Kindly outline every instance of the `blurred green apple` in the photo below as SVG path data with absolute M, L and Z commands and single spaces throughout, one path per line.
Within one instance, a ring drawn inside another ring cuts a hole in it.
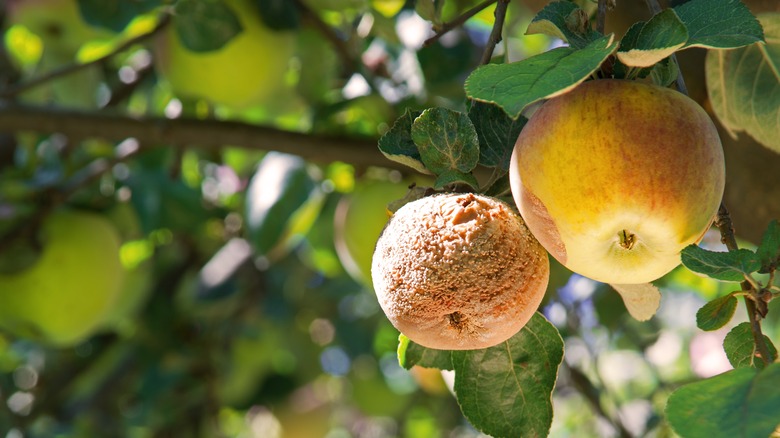
M 89 40 L 110 38 L 113 34 L 107 30 L 88 25 L 82 17 L 76 0 L 8 0 L 8 23 L 17 27 L 21 26 L 39 39 L 41 47 L 36 50 L 14 47 L 14 44 L 31 44 L 30 39 L 8 38 L 8 35 L 19 35 L 18 29 L 11 29 L 6 38 L 6 44 L 10 53 L 17 63 L 25 67 L 25 74 L 34 76 L 44 74 L 75 62 L 78 51 Z M 92 66 L 52 80 L 23 94 L 22 99 L 36 103 L 47 103 L 51 100 L 62 105 L 86 109 L 96 107 L 96 94 L 102 76 L 98 67 Z M 36 60 L 30 58 L 35 52 L 40 57 Z
M 80 13 L 77 0 L 7 0 L 8 24 L 17 24 L 22 25 L 41 38 L 47 51 L 75 54 L 84 43 L 90 40 L 110 36 L 110 32 L 104 29 L 92 26 L 85 22 Z
M 98 329 L 106 314 L 112 308 L 120 290 L 124 276 L 124 272 L 119 256 L 119 236 L 111 223 L 101 216 L 90 213 L 71 210 L 60 210 L 50 214 L 42 224 L 41 237 L 43 248 L 41 256 L 33 266 L 18 273 L 0 275 L 0 325 L 15 335 L 43 341 L 61 347 L 77 344 Z
M 261 102 L 280 89 L 295 46 L 294 33 L 271 30 L 263 23 L 256 7 L 248 0 L 225 0 L 226 5 L 231 8 L 240 22 L 243 30 L 218 50 L 199 53 L 188 50 L 183 44 L 174 26 L 170 26 L 161 36 L 157 45 L 157 66 L 162 76 L 166 78 L 176 95 L 205 99 L 214 103 L 238 109 L 245 108 Z
M 353 192 L 341 199 L 335 213 L 334 224 L 334 233 L 335 247 L 339 258 L 346 271 L 357 281 L 371 288 L 371 271 L 372 259 L 375 245 L 390 215 L 388 204 L 404 197 L 409 191 L 409 187 L 413 181 L 409 179 L 398 182 L 377 179 L 358 181 Z

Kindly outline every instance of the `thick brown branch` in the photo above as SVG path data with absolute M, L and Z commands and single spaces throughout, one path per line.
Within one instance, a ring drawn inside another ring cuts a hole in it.
M 0 132 L 32 131 L 46 133 L 57 133 L 76 138 L 97 138 L 113 141 L 120 141 L 133 137 L 144 147 L 174 146 L 218 150 L 226 146 L 233 146 L 251 149 L 279 151 L 294 154 L 315 162 L 324 163 L 343 161 L 359 166 L 379 166 L 397 168 L 401 166 L 385 158 L 378 149 L 376 139 L 311 135 L 232 121 L 133 117 L 102 112 L 79 112 L 59 109 L 8 105 L 0 105 Z
M 597 31 L 603 35 L 605 31 L 606 18 L 607 6 L 607 0 L 598 0 L 597 15 L 597 22 L 596 27 Z

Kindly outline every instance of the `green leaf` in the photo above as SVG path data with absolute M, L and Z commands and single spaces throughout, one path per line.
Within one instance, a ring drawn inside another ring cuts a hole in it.
M 733 367 L 737 368 L 748 367 L 764 368 L 764 362 L 761 358 L 757 356 L 757 351 L 753 335 L 751 330 L 750 323 L 744 322 L 734 327 L 726 336 L 723 344 L 726 355 Z M 774 361 L 777 357 L 777 353 L 776 349 L 768 337 L 764 334 L 764 340 L 772 357 L 770 357 L 770 361 Z
M 106 28 L 116 32 L 120 32 L 137 16 L 147 12 L 163 4 L 161 0 L 137 0 L 133 1 L 117 0 L 78 0 L 78 4 L 80 12 L 85 21 L 94 26 Z
M 734 314 L 738 303 L 736 298 L 732 293 L 712 300 L 704 305 L 696 314 L 697 326 L 701 329 L 707 331 L 714 331 L 724 326 L 730 321 Z
M 288 0 L 254 0 L 259 12 L 262 21 L 268 28 L 279 31 L 298 29 L 300 20 L 296 3 Z
M 707 55 L 705 66 L 707 88 L 714 113 L 734 138 L 737 132 L 743 131 L 768 148 L 780 153 L 780 104 L 780 26 L 780 12 L 762 14 L 758 16 L 766 35 L 766 44 L 755 44 L 748 47 L 728 51 L 722 50 L 710 51 Z
M 737 437 L 768 437 L 780 423 L 780 393 L 777 389 L 777 383 L 780 379 L 780 363 L 776 363 L 759 372 L 752 368 L 740 368 L 703 380 L 683 386 L 670 395 L 665 411 L 668 421 L 679 435 L 686 438 Z
M 473 124 L 466 114 L 443 108 L 431 108 L 426 110 L 418 117 L 414 121 L 411 128 L 411 138 L 418 147 L 422 161 L 427 169 L 438 175 L 448 172 L 455 171 L 466 173 L 475 168 L 479 159 L 479 141 Z
M 539 313 L 535 313 L 526 326 L 508 341 L 487 349 L 460 351 L 452 351 L 452 357 L 455 373 L 454 388 L 463 413 L 476 428 L 489 435 L 506 437 L 527 436 L 547 436 L 552 422 L 552 405 L 551 396 L 557 377 L 558 369 L 563 357 L 563 342 L 556 328 Z
M 761 262 L 761 268 L 758 272 L 765 273 L 769 273 L 774 269 L 776 269 L 780 260 L 780 225 L 777 220 L 772 220 L 764 233 L 760 244 L 756 251 L 757 256 Z
M 616 55 L 623 64 L 635 67 L 649 67 L 669 56 L 685 44 L 688 39 L 687 29 L 673 10 L 667 9 L 657 14 L 647 22 L 640 25 L 635 25 L 631 27 L 632 32 L 629 39 L 624 38 Z
M 677 78 L 679 72 L 679 68 L 676 62 L 673 62 L 671 56 L 655 64 L 650 71 L 650 75 L 654 83 L 655 84 L 665 88 L 670 86 Z
M 580 50 L 569 47 L 560 47 L 518 62 L 507 64 L 491 64 L 479 67 L 467 78 L 465 85 L 466 93 L 470 98 L 481 101 L 495 103 L 501 107 L 513 118 L 517 118 L 525 107 L 537 101 L 566 93 L 588 78 L 617 47 L 612 35 L 607 35 L 592 42 Z
M 480 155 L 479 164 L 488 167 L 495 167 L 507 171 L 516 140 L 527 121 L 525 117 L 520 116 L 516 119 L 510 118 L 499 106 L 483 102 L 475 101 L 469 110 L 468 114 L 476 129 L 479 141 Z
M 403 334 L 399 335 L 399 343 L 397 353 L 400 365 L 406 369 L 410 369 L 416 365 L 429 368 L 436 368 L 444 370 L 453 370 L 451 351 L 447 350 L 439 350 L 427 348 L 415 343 Z
M 434 188 L 440 189 L 453 184 L 466 184 L 476 191 L 479 187 L 479 184 L 475 177 L 470 173 L 464 173 L 457 170 L 448 170 L 438 175 L 434 184 Z
M 587 13 L 571 1 L 554 1 L 545 6 L 534 18 L 527 28 L 526 35 L 537 34 L 544 34 L 559 38 L 568 43 L 572 48 L 582 48 L 602 36 L 590 27 Z
M 709 251 L 692 244 L 682 250 L 681 257 L 682 263 L 690 270 L 710 277 L 718 280 L 725 281 L 740 282 L 745 280 L 745 276 L 757 271 L 761 266 L 758 256 L 752 251 L 745 249 L 740 249 L 736 251 L 722 252 Z
M 380 138 L 378 144 L 380 151 L 389 159 L 411 167 L 416 170 L 425 173 L 431 173 L 425 167 L 421 160 L 420 153 L 411 136 L 411 130 L 414 120 L 422 114 L 423 112 L 407 109 L 404 114 L 395 121 L 391 129 Z
M 761 26 L 756 18 L 740 0 L 692 0 L 673 8 L 687 28 L 689 37 L 685 47 L 730 48 L 736 48 L 752 44 L 763 40 L 763 34 Z
M 234 12 L 223 2 L 196 0 L 179 0 L 174 7 L 175 16 L 174 23 L 175 29 L 183 44 L 186 48 L 194 52 L 206 52 L 218 50 L 237 35 L 243 31 L 243 27 Z
M 415 12 L 425 20 L 437 24 L 441 22 L 441 12 L 444 4 L 444 0 L 423 0 L 415 2 Z

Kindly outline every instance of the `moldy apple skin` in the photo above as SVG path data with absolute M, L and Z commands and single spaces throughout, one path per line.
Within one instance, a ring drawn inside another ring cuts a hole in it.
M 429 348 L 449 350 L 465 350 L 487 348 L 503 342 L 515 334 L 526 324 L 540 304 L 547 287 L 549 276 L 549 262 L 546 252 L 526 228 L 521 218 L 504 203 L 488 197 L 472 194 L 442 194 L 423 198 L 404 205 L 392 216 L 377 243 L 372 262 L 372 281 L 381 307 L 392 324 L 412 341 Z
M 724 155 L 716 128 L 707 114 L 697 103 L 677 91 L 634 81 L 618 80 L 595 80 L 582 84 L 570 92 L 547 101 L 531 118 L 518 138 L 510 164 L 510 179 L 514 199 L 529 228 L 546 249 L 568 269 L 598 281 L 619 284 L 647 283 L 662 276 L 680 264 L 680 251 L 689 244 L 698 242 L 711 225 L 723 195 L 725 179 Z

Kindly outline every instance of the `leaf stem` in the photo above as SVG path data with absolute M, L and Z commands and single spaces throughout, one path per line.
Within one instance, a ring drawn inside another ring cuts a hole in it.
M 492 57 L 495 47 L 502 39 L 502 33 L 508 5 L 510 0 L 499 0 L 494 13 L 495 19 L 493 27 L 484 51 L 480 63 L 481 65 L 485 65 L 489 63 Z
M 765 364 L 769 364 L 771 356 L 764 339 L 760 322 L 760 317 L 754 295 L 757 291 L 755 290 L 750 282 L 746 280 L 740 283 L 742 290 L 749 293 L 750 297 L 745 296 L 744 300 L 753 337 L 756 348 Z M 722 202 L 716 215 L 715 225 L 719 228 L 721 235 L 721 242 L 726 245 L 728 251 L 735 251 L 739 249 L 735 237 L 733 225 L 728 210 Z
M 124 42 L 109 53 L 87 62 L 78 62 L 62 66 L 51 71 L 44 73 L 39 76 L 22 83 L 15 84 L 5 89 L 0 91 L 0 98 L 9 98 L 58 78 L 72 74 L 97 64 L 99 64 L 116 55 L 136 45 L 157 34 L 170 23 L 171 14 L 165 13 L 160 16 L 160 20 L 154 28 L 148 32 L 134 37 Z
M 436 34 L 423 42 L 422 47 L 427 47 L 439 40 L 443 35 L 465 23 L 468 20 L 480 12 L 500 0 L 486 0 L 470 9 L 465 12 L 451 21 L 443 24 L 437 29 L 435 29 Z

